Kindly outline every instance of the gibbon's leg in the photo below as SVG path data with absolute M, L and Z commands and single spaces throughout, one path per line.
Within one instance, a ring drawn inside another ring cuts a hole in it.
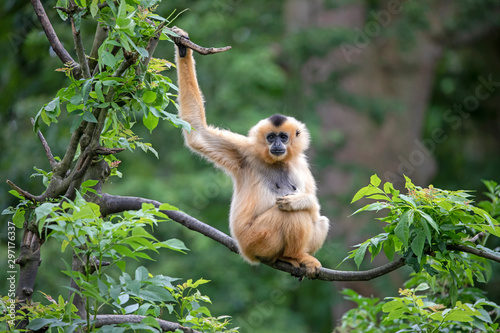
M 234 230 L 234 235 L 238 242 L 241 253 L 246 260 L 252 263 L 256 263 L 262 261 L 272 263 L 283 253 L 285 244 L 282 230 L 282 222 L 283 218 L 275 218 L 281 213 L 276 206 L 274 206 L 259 216 L 253 221 L 241 225 L 244 225 Z
M 324 216 L 320 216 L 314 223 L 314 226 L 312 234 L 311 239 L 308 245 L 307 252 L 312 255 L 313 254 L 320 249 L 324 242 L 327 236 L 330 224 L 330 222 L 328 218 Z
M 302 266 L 306 268 L 306 276 L 312 278 L 316 277 L 321 264 L 315 257 L 307 253 L 308 248 L 314 231 L 312 227 L 314 223 L 309 212 L 303 211 L 305 212 L 296 212 L 289 214 L 290 218 L 286 220 L 284 224 L 285 244 L 285 249 L 282 256 L 279 259 L 289 262 L 295 267 Z
M 283 197 L 277 198 L 276 203 L 279 209 L 285 211 L 289 211 L 312 210 L 319 210 L 319 205 L 315 196 L 311 194 L 303 193 L 296 193 L 288 195 Z

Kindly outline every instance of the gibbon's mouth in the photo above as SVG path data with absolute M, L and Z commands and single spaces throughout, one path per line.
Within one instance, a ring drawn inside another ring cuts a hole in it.
M 284 149 L 272 149 L 274 150 L 270 150 L 271 154 L 276 156 L 280 156 L 284 154 L 285 154 L 286 150 Z

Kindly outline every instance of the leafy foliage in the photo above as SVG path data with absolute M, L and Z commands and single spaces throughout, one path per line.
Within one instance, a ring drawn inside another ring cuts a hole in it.
M 434 301 L 439 294 L 437 290 L 433 292 L 427 283 L 420 283 L 416 287 L 399 290 L 400 297 L 389 297 L 382 301 L 377 298 L 361 296 L 353 290 L 347 289 L 342 292 L 347 300 L 355 302 L 358 306 L 343 315 L 341 324 L 334 331 L 338 333 L 363 331 L 369 333 L 390 332 L 469 332 L 473 330 L 478 330 L 482 332 L 497 332 L 499 324 L 493 322 L 492 314 L 496 314 L 497 319 L 500 307 L 496 304 L 474 294 L 475 299 L 470 302 L 457 301 L 454 306 L 446 306 Z M 427 292 L 427 294 L 417 295 L 417 292 Z M 417 277 L 426 273 L 417 273 Z M 408 282 L 416 282 L 414 278 Z M 464 292 L 472 292 L 468 288 Z
M 486 196 L 491 200 L 478 203 L 486 211 L 471 205 L 469 194 L 465 191 L 446 191 L 430 187 L 425 189 L 415 186 L 406 177 L 406 184 L 409 194 L 404 196 L 394 189 L 390 183 L 385 183 L 383 189 L 379 188 L 381 181 L 375 174 L 370 180 L 370 184 L 359 191 L 354 197 L 353 202 L 364 197 L 383 201 L 366 205 L 356 212 L 385 209 L 390 209 L 388 216 L 379 219 L 388 224 L 385 228 L 386 233 L 377 236 L 361 244 L 349 256 L 360 264 L 367 249 L 372 253 L 372 258 L 384 248 L 387 256 L 393 258 L 396 252 L 404 255 L 407 262 L 415 271 L 405 285 L 404 289 L 399 290 L 399 297 L 388 297 L 383 301 L 377 298 L 362 296 L 352 290 L 344 290 L 345 299 L 355 302 L 357 306 L 343 315 L 341 324 L 334 331 L 338 333 L 362 331 L 374 333 L 383 332 L 468 332 L 472 331 L 497 332 L 499 327 L 500 306 L 486 299 L 484 292 L 474 286 L 474 281 L 485 282 L 490 274 L 490 267 L 484 259 L 467 253 L 453 253 L 446 248 L 455 242 L 465 242 L 470 246 L 476 246 L 468 238 L 471 233 L 492 231 L 498 236 L 498 224 L 490 215 L 497 216 L 495 212 L 500 196 L 498 185 L 491 181 L 484 181 L 489 191 Z M 427 228 L 430 232 L 430 238 L 427 238 Z M 418 240 L 419 234 L 423 234 L 422 240 Z M 423 227 L 428 222 L 428 228 Z
M 207 332 L 222 332 L 229 323 L 228 316 L 214 318 L 206 306 L 200 306 L 200 302 L 211 303 L 209 298 L 203 295 L 197 290 L 198 286 L 210 282 L 202 279 L 195 282 L 189 281 L 176 287 L 172 283 L 179 279 L 161 275 L 152 275 L 143 265 L 136 269 L 133 277 L 126 272 L 126 259 L 151 260 L 148 251 L 157 252 L 163 248 L 184 253 L 188 250 L 180 240 L 172 239 L 159 242 L 147 229 L 169 219 L 151 204 L 144 204 L 141 210 L 124 212 L 122 216 L 113 216 L 109 219 L 102 219 L 99 209 L 99 205 L 86 201 L 79 193 L 75 202 L 65 201 L 61 205 L 49 202 L 42 204 L 34 210 L 38 221 L 40 232 L 46 232 L 46 239 L 56 239 L 61 245 L 61 253 L 69 249 L 85 264 L 80 271 L 74 271 L 69 263 L 64 273 L 76 283 L 77 289 L 71 288 L 73 296 L 66 302 L 60 295 L 57 302 L 46 294 L 46 299 L 50 301 L 49 305 L 36 304 L 22 309 L 19 318 L 25 315 L 31 320 L 27 328 L 34 330 L 47 326 L 53 331 L 72 332 L 82 324 L 92 325 L 93 320 L 92 315 L 82 319 L 77 315 L 73 300 L 76 295 L 86 298 L 86 311 L 96 313 L 102 308 L 111 309 L 113 313 L 126 315 L 130 314 L 146 316 L 141 324 L 128 323 L 118 325 L 124 328 L 157 332 L 159 328 L 158 323 L 152 318 L 161 318 L 163 314 L 174 316 L 182 325 Z M 117 266 L 122 274 L 113 276 L 112 266 Z M 104 326 L 97 331 L 105 331 Z
M 380 189 L 381 181 L 377 176 L 373 175 L 368 186 L 362 188 L 355 195 L 352 202 L 365 198 L 378 201 L 363 206 L 355 212 L 389 210 L 388 216 L 377 219 L 385 223 L 384 232 L 358 245 L 356 249 L 350 252 L 348 258 L 353 258 L 358 267 L 369 250 L 372 259 L 383 250 L 389 260 L 393 260 L 396 253 L 404 257 L 406 264 L 411 266 L 416 273 L 424 269 L 432 276 L 440 272 L 448 272 L 456 283 L 456 287 L 460 280 L 458 275 L 465 274 L 472 285 L 474 277 L 481 282 L 485 282 L 487 278 L 486 274 L 488 267 L 486 260 L 474 259 L 467 253 L 453 251 L 453 245 L 464 245 L 495 253 L 480 244 L 472 243 L 471 238 L 475 235 L 482 232 L 488 235 L 500 236 L 500 227 L 497 221 L 484 210 L 473 205 L 470 194 L 466 191 L 450 191 L 434 188 L 432 185 L 425 189 L 414 185 L 407 176 L 406 183 L 407 194 L 402 194 L 394 188 L 392 184 L 387 181 Z M 455 288 L 451 293 L 454 300 L 458 294 Z

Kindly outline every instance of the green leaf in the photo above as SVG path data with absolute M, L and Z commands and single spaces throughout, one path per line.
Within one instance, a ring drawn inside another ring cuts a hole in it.
M 175 211 L 179 210 L 178 208 L 167 203 L 164 203 L 160 205 L 159 210 L 175 210 Z
M 354 260 L 359 270 L 360 265 L 362 262 L 365 256 L 365 254 L 370 244 L 369 242 L 365 242 L 358 248 L 354 257 Z
M 380 185 L 381 181 L 379 177 L 375 174 L 370 177 L 370 184 L 371 184 L 376 187 L 378 187 Z
M 25 212 L 24 208 L 18 208 L 12 218 L 13 223 L 14 223 L 17 228 L 23 228 L 23 227 L 25 220 Z
M 82 93 L 82 98 L 83 104 L 86 104 L 87 101 L 91 91 L 92 85 L 92 77 L 84 82 L 81 93 Z
M 370 184 L 370 185 L 366 186 L 362 188 L 356 193 L 351 202 L 352 203 L 364 197 L 368 197 L 374 199 L 378 198 L 374 196 L 378 195 L 382 195 L 384 200 L 388 200 L 388 199 L 383 191 L 377 187 L 374 186 Z
M 96 118 L 93 114 L 92 112 L 87 112 L 83 113 L 83 120 L 87 122 L 93 123 L 97 123 L 98 122 Z
M 370 204 L 363 207 L 357 210 L 352 214 L 350 215 L 354 215 L 360 212 L 365 211 L 378 211 L 389 207 L 391 206 L 386 203 L 382 202 L 377 202 Z
M 366 186 L 362 188 L 354 195 L 354 196 L 351 202 L 352 203 L 359 200 L 359 199 L 363 198 L 368 190 L 372 188 L 370 186 Z
M 402 214 L 396 227 L 394 230 L 395 234 L 398 238 L 403 244 L 406 249 L 408 247 L 409 231 L 409 227 L 413 221 L 414 216 L 414 212 L 413 210 L 409 210 Z
M 105 102 L 105 99 L 102 90 L 102 81 L 97 81 L 95 85 L 95 91 L 98 98 L 101 102 Z
M 159 118 L 154 115 L 150 112 L 145 112 L 145 114 L 143 117 L 143 123 L 148 130 L 149 130 L 151 134 L 152 132 L 157 126 L 159 122 Z
M 60 101 L 59 97 L 57 97 L 54 99 L 45 106 L 45 110 L 48 111 L 52 111 L 56 110 L 59 106 L 60 105 Z
M 168 248 L 172 250 L 180 252 L 189 251 L 189 250 L 182 241 L 174 238 L 175 239 L 170 239 L 166 241 L 164 241 L 158 244 L 163 244 L 160 246 Z
M 388 194 L 392 194 L 395 197 L 397 197 L 400 193 L 401 192 L 395 189 L 394 190 L 393 184 L 389 182 L 385 182 L 387 183 L 384 183 L 384 192 Z
M 118 9 L 117 18 L 124 19 L 126 18 L 127 11 L 126 10 L 126 1 L 120 1 L 120 4 Z
M 155 101 L 157 97 L 157 93 L 153 91 L 151 91 L 147 90 L 149 91 L 145 91 L 143 95 L 143 101 L 146 103 L 151 103 Z
M 422 256 L 426 238 L 425 233 L 425 231 L 421 229 L 422 230 L 418 230 L 417 235 L 413 240 L 411 244 L 411 248 L 413 252 L 417 257 L 419 263 L 420 263 Z
M 49 325 L 53 323 L 59 323 L 60 321 L 59 319 L 55 318 L 36 318 L 32 320 L 31 320 L 27 327 L 25 327 L 29 329 L 35 331 L 39 330 L 43 327 Z M 66 323 L 67 326 L 70 323 Z
M 438 226 L 434 220 L 433 220 L 431 216 L 421 210 L 417 210 L 418 213 L 434 228 L 439 235 L 440 231 Z
M 110 68 L 114 68 L 117 61 L 117 59 L 111 53 L 107 51 L 103 51 L 101 55 L 100 59 L 104 65 L 110 67 Z
M 382 308 L 382 311 L 385 312 L 391 312 L 398 309 L 402 308 L 404 305 L 403 301 L 400 299 L 396 299 L 394 300 L 384 304 Z
M 383 249 L 385 254 L 389 261 L 392 261 L 394 257 L 395 251 L 395 245 L 393 240 L 391 239 L 393 238 L 389 238 L 384 244 Z
M 428 284 L 426 283 L 420 283 L 414 290 L 414 292 L 428 290 L 430 288 Z
M 461 322 L 468 322 L 473 321 L 473 318 L 468 314 L 467 314 L 462 310 L 458 309 L 454 309 L 444 316 L 444 321 Z
M 99 9 L 98 8 L 98 0 L 92 0 L 90 7 L 90 13 L 94 19 L 97 14 Z

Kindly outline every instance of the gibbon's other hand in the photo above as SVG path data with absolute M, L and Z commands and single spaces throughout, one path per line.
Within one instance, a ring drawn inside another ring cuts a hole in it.
M 299 204 L 302 199 L 303 199 L 303 195 L 299 194 L 289 194 L 283 197 L 279 197 L 276 199 L 276 203 L 279 209 L 283 211 L 291 211 L 300 210 Z
M 179 55 L 181 58 L 185 57 L 187 53 L 187 47 L 181 44 L 181 40 L 182 38 L 189 39 L 189 37 L 188 33 L 181 29 L 175 26 L 171 30 L 179 36 L 180 37 L 171 36 L 171 38 L 177 46 L 179 50 Z
M 283 197 L 280 197 L 276 199 L 276 204 L 280 210 L 285 211 L 291 211 L 293 210 L 292 205 L 293 199 L 291 194 Z

